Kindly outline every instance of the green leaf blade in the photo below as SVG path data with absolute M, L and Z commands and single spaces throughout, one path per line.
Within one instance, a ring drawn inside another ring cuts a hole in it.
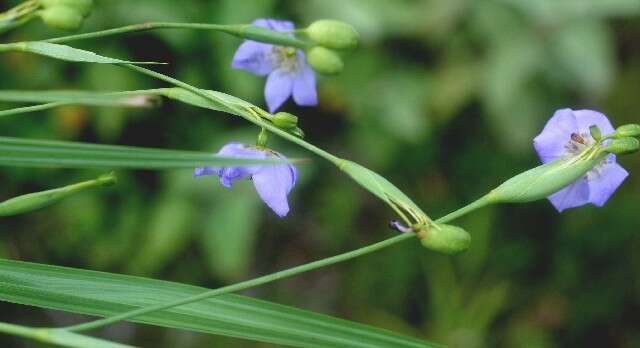
M 85 168 L 166 169 L 181 169 L 208 166 L 222 167 L 227 166 L 244 166 L 260 164 L 278 164 L 285 163 L 285 161 L 274 159 L 255 159 L 224 157 L 202 152 L 170 150 L 113 145 L 87 144 L 83 143 L 41 140 L 32 140 L 9 137 L 0 137 L 0 166 L 45 167 Z
M 142 323 L 293 346 L 308 347 L 429 347 L 437 345 L 388 331 L 328 316 L 238 295 L 223 295 L 210 299 L 142 316 L 133 320 Z M 92 315 L 106 316 L 141 307 L 186 297 L 206 291 L 206 289 L 194 286 L 136 277 L 0 259 L 0 300 L 16 303 Z

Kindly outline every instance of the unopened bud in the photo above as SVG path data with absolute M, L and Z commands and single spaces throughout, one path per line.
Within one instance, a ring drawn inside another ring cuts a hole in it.
M 44 23 L 49 26 L 54 28 L 66 30 L 76 30 L 80 28 L 84 20 L 82 15 L 79 11 L 67 6 L 53 6 L 40 11 L 39 14 Z
M 268 134 L 265 128 L 262 128 L 259 134 L 257 139 L 256 144 L 259 147 L 265 147 L 268 141 Z
M 309 64 L 317 73 L 328 75 L 334 75 L 340 73 L 343 69 L 344 63 L 338 54 L 334 51 L 321 46 L 316 46 L 306 51 L 306 57 Z
M 277 112 L 272 119 L 272 123 L 279 128 L 287 130 L 292 129 L 297 127 L 298 117 L 289 113 L 285 112 Z
M 595 125 L 593 125 L 589 128 L 590 134 L 594 140 L 599 141 L 602 137 L 600 129 Z
M 353 49 L 358 45 L 359 35 L 353 26 L 343 22 L 335 20 L 323 19 L 314 22 L 304 31 L 311 40 L 320 45 L 331 49 L 346 50 Z
M 468 249 L 471 241 L 471 237 L 469 233 L 463 229 L 456 226 L 443 224 L 439 224 L 436 226 L 429 226 L 426 230 L 422 230 L 417 233 L 417 236 L 423 246 L 431 250 L 451 255 L 460 253 Z
M 620 138 L 612 139 L 609 144 L 602 148 L 602 152 L 603 151 L 616 154 L 628 154 L 633 153 L 638 151 L 640 147 L 640 142 L 638 139 L 630 137 Z
M 79 12 L 84 17 L 88 16 L 92 9 L 93 5 L 93 0 L 40 0 L 41 7 L 48 8 L 60 6 L 65 6 L 73 9 Z
M 640 136 L 640 124 L 626 124 L 628 125 L 624 125 L 617 128 L 615 133 L 613 137 L 616 138 L 632 137 L 636 137 Z
M 305 135 L 302 129 L 298 127 L 294 127 L 290 132 L 300 138 L 304 138 L 305 136 Z

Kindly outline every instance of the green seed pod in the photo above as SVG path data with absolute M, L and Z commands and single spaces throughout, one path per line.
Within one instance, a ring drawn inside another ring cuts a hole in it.
M 429 227 L 428 230 L 418 232 L 417 235 L 422 245 L 431 250 L 451 255 L 457 254 L 466 250 L 469 248 L 471 240 L 470 234 L 462 228 L 456 226 L 443 224 L 437 224 L 439 225 Z
M 359 39 L 359 34 L 352 25 L 336 20 L 324 19 L 313 22 L 309 27 L 305 29 L 305 32 L 311 40 L 320 45 L 328 48 L 340 50 L 349 50 L 357 47 Z
M 60 6 L 65 6 L 73 9 L 77 11 L 84 17 L 89 15 L 93 7 L 93 0 L 40 0 L 41 7 L 48 8 Z
M 76 30 L 80 28 L 84 19 L 80 12 L 70 7 L 64 6 L 53 6 L 45 9 L 39 12 L 39 14 L 44 23 L 49 26 L 54 28 L 66 30 Z
M 640 136 L 640 124 L 628 124 L 619 127 L 616 129 L 616 133 L 614 134 L 614 138 L 635 137 L 636 137 Z
M 526 171 L 508 180 L 489 193 L 487 198 L 492 203 L 523 203 L 545 198 L 575 181 L 583 176 L 595 166 L 603 160 L 605 154 L 601 154 L 592 159 L 586 160 L 556 160 Z
M 306 51 L 306 57 L 309 64 L 317 73 L 328 75 L 334 75 L 340 73 L 343 69 L 344 63 L 338 54 L 334 51 L 321 46 L 316 46 Z
M 633 153 L 638 151 L 640 147 L 640 142 L 638 139 L 630 137 L 624 137 L 620 138 L 612 139 L 609 144 L 602 148 L 602 152 L 603 151 L 616 154 L 628 154 Z
M 297 127 L 298 117 L 289 113 L 285 112 L 277 112 L 272 119 L 272 123 L 279 128 L 287 130 L 292 129 Z
M 47 207 L 60 201 L 67 197 L 91 188 L 100 187 L 111 186 L 115 184 L 117 180 L 114 174 L 110 173 L 99 177 L 96 179 L 50 190 L 27 194 L 21 196 L 15 197 L 0 203 L 0 216 L 11 216 L 26 213 Z

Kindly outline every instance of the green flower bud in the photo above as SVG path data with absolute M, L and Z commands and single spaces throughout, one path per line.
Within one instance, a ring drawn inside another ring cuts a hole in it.
M 636 137 L 640 136 L 640 124 L 628 124 L 618 127 L 616 130 L 616 132 L 613 137 L 615 138 L 632 137 Z
M 599 141 L 602 137 L 600 129 L 595 125 L 592 125 L 589 129 L 591 135 L 594 140 Z
M 334 75 L 340 73 L 343 69 L 344 64 L 339 55 L 334 51 L 321 46 L 316 46 L 306 51 L 306 57 L 309 64 L 317 73 L 328 75 Z
M 520 203 L 529 202 L 545 198 L 585 175 L 591 169 L 603 160 L 605 154 L 601 154 L 592 159 L 574 160 L 556 160 L 534 168 L 524 172 L 508 180 L 489 193 L 487 199 L 492 203 Z
M 359 35 L 353 26 L 343 22 L 335 20 L 324 19 L 316 21 L 307 28 L 304 31 L 311 40 L 320 45 L 331 49 L 344 50 L 354 49 L 358 45 Z
M 84 19 L 80 12 L 70 7 L 64 6 L 53 6 L 45 9 L 39 12 L 39 14 L 44 23 L 49 26 L 54 28 L 66 30 L 76 30 L 80 28 Z
M 40 0 L 41 7 L 48 8 L 60 6 L 65 6 L 73 9 L 77 11 L 84 17 L 88 16 L 92 9 L 93 5 L 93 0 Z
M 298 127 L 296 127 L 291 130 L 291 133 L 299 137 L 300 138 L 304 138 L 305 136 L 305 135 L 302 129 Z
M 257 139 L 256 144 L 259 147 L 265 147 L 268 141 L 268 134 L 265 128 L 262 128 L 259 134 Z
M 289 113 L 285 112 L 277 112 L 272 119 L 272 123 L 279 128 L 286 130 L 292 129 L 297 127 L 298 117 Z
M 117 180 L 114 174 L 110 173 L 99 177 L 97 179 L 83 182 L 55 189 L 28 194 L 12 198 L 0 203 L 0 216 L 11 216 L 26 213 L 46 207 L 56 203 L 72 195 L 91 188 L 111 186 L 115 184 Z
M 602 148 L 602 152 L 603 151 L 616 154 L 628 154 L 633 153 L 638 151 L 640 147 L 640 142 L 638 139 L 630 137 L 624 137 L 620 138 L 612 139 L 609 144 Z
M 435 226 L 431 226 L 426 230 L 418 231 L 417 236 L 423 246 L 431 250 L 451 255 L 460 253 L 468 249 L 471 241 L 471 237 L 469 233 L 463 229 L 456 226 L 443 224 L 439 224 Z

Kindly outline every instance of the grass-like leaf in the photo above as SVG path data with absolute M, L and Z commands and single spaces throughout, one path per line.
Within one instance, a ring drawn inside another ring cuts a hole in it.
M 29 42 L 23 42 L 0 45 L 0 51 L 18 51 L 31 53 L 67 61 L 74 62 L 112 64 L 164 64 L 157 62 L 138 62 L 122 60 L 99 55 L 90 51 L 83 50 L 64 45 L 38 41 L 33 41 Z
M 104 106 L 145 107 L 152 107 L 161 103 L 159 90 L 126 91 L 118 92 L 101 92 L 74 90 L 0 90 L 0 101 L 5 102 L 28 103 L 52 103 L 59 102 L 71 104 L 78 104 Z
M 312 312 L 237 295 L 222 295 L 207 300 L 141 316 L 132 321 L 155 325 L 293 346 L 310 347 L 432 347 L 437 345 L 428 342 L 381 329 Z M 108 316 L 138 308 L 191 296 L 208 290 L 201 287 L 137 277 L 9 260 L 0 260 L 0 300 L 27 305 L 100 316 Z
M 124 146 L 91 144 L 72 142 L 36 140 L 8 137 L 0 137 L 0 165 L 8 166 L 39 167 L 90 168 L 108 168 L 115 169 L 119 168 L 138 169 L 168 169 L 191 168 L 206 166 L 241 166 L 246 165 L 283 163 L 283 161 L 272 159 L 253 159 L 233 158 L 217 156 L 209 153 L 158 149 Z

